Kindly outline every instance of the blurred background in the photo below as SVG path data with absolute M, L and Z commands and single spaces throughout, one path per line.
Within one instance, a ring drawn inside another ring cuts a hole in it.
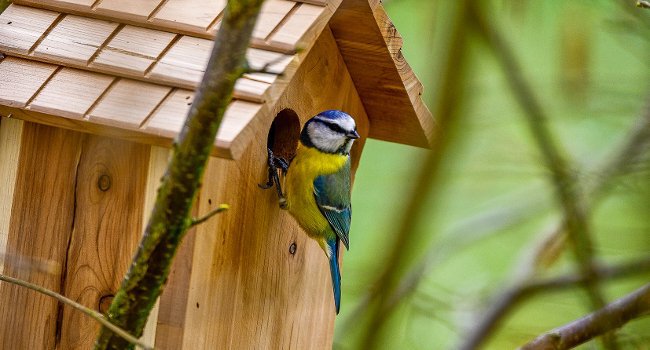
M 371 291 L 385 288 L 377 282 L 390 260 L 405 216 L 414 193 L 423 191 L 418 182 L 427 151 L 369 139 L 354 184 L 351 249 L 344 258 L 342 308 L 336 324 L 335 349 L 358 349 L 366 346 L 367 326 L 380 349 L 457 349 L 505 289 L 525 277 L 550 277 L 577 272 L 574 255 L 559 227 L 564 213 L 556 198 L 551 174 L 532 135 L 523 109 L 517 102 L 494 55 L 485 42 L 467 31 L 468 69 L 464 77 L 464 93 L 459 103 L 454 135 L 449 140 L 432 187 L 418 203 L 422 209 L 400 253 L 402 262 L 394 272 L 400 286 L 406 285 L 408 292 L 399 292 L 392 312 L 380 315 L 383 324 L 379 329 L 364 317 L 373 305 L 366 303 Z M 523 76 L 549 120 L 547 126 L 570 174 L 590 211 L 588 218 L 596 261 L 608 265 L 650 256 L 650 148 L 647 137 L 636 145 L 638 155 L 626 160 L 626 147 L 645 112 L 645 129 L 650 128 L 650 9 L 635 8 L 635 0 L 511 1 L 481 1 L 484 18 L 500 31 L 522 68 Z M 431 110 L 445 87 L 438 86 L 445 73 L 443 64 L 448 51 L 454 0 L 383 0 L 384 5 L 404 40 L 403 53 L 425 87 L 425 100 Z M 482 349 L 514 349 L 550 329 L 563 325 L 592 311 L 588 296 L 581 287 L 542 292 L 519 304 L 489 335 Z M 616 333 L 618 341 L 623 349 L 650 349 L 650 319 L 633 321 Z M 647 268 L 634 276 L 602 282 L 603 295 L 608 302 L 624 296 L 650 281 Z M 581 349 L 598 349 L 602 345 L 596 341 L 583 345 Z M 621 175 L 613 177 L 611 164 Z

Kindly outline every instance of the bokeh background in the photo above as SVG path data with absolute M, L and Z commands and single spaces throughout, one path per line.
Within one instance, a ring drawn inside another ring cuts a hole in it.
M 371 330 L 383 349 L 453 349 L 462 342 L 493 300 L 522 273 L 533 257 L 542 254 L 542 262 L 533 263 L 537 276 L 552 276 L 576 271 L 573 255 L 565 246 L 540 248 L 540 244 L 563 217 L 555 199 L 549 171 L 527 126 L 521 107 L 517 104 L 491 51 L 474 36 L 469 38 L 471 65 L 456 134 L 441 166 L 442 177 L 436 184 L 435 195 L 426 197 L 424 212 L 410 236 L 407 268 L 398 271 L 402 278 L 410 267 L 426 262 L 421 281 L 413 293 L 403 298 L 382 328 Z M 485 16 L 499 29 L 514 50 L 525 77 L 550 119 L 549 127 L 578 185 L 586 188 L 604 176 L 602 169 L 628 140 L 630 131 L 650 105 L 650 11 L 635 7 L 635 0 L 512 1 L 484 1 Z M 415 189 L 426 150 L 371 140 L 367 142 L 353 189 L 353 221 L 350 247 L 343 264 L 343 288 L 342 309 L 336 324 L 335 349 L 363 349 L 361 339 L 364 333 L 363 308 L 358 306 L 373 288 L 385 267 L 399 227 Z M 594 250 L 599 262 L 614 264 L 650 255 L 650 148 L 646 142 L 645 155 L 634 162 L 625 175 L 615 178 L 589 217 L 595 243 Z M 383 0 L 384 5 L 404 40 L 403 53 L 425 86 L 424 99 L 431 108 L 441 87 L 437 86 L 448 38 L 449 0 Z M 544 332 L 587 314 L 591 310 L 585 292 L 577 287 L 560 292 L 542 293 L 515 310 L 486 342 L 486 349 L 513 349 Z M 639 319 L 616 333 L 623 349 L 650 349 L 650 321 Z M 636 276 L 603 283 L 606 298 L 611 302 L 648 282 L 650 273 L 644 272 Z M 580 348 L 599 349 L 599 342 L 592 342 Z

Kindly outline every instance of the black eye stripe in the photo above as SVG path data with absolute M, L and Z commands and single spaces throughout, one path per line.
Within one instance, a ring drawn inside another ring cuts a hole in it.
M 325 125 L 331 130 L 342 134 L 346 134 L 348 132 L 342 128 L 337 124 L 323 121 L 321 119 L 321 123 Z

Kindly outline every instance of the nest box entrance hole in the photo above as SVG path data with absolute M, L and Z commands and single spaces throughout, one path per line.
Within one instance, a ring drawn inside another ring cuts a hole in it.
M 281 157 L 288 161 L 290 161 L 295 155 L 300 134 L 300 123 L 298 115 L 292 109 L 283 109 L 276 116 L 270 128 L 267 141 L 267 147 L 271 149 L 276 157 Z

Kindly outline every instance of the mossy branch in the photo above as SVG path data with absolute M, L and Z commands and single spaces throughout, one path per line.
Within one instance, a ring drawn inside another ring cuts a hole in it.
M 108 311 L 108 320 L 138 337 L 142 335 L 149 314 L 161 292 L 169 273 L 172 261 L 181 241 L 191 224 L 190 213 L 200 187 L 207 160 L 212 149 L 216 134 L 226 109 L 231 100 L 235 82 L 245 71 L 245 55 L 263 0 L 230 0 L 227 5 L 205 74 L 182 130 L 174 144 L 173 155 L 163 179 L 149 222 L 129 270 Z M 96 341 L 95 349 L 133 349 L 132 345 L 103 326 Z

